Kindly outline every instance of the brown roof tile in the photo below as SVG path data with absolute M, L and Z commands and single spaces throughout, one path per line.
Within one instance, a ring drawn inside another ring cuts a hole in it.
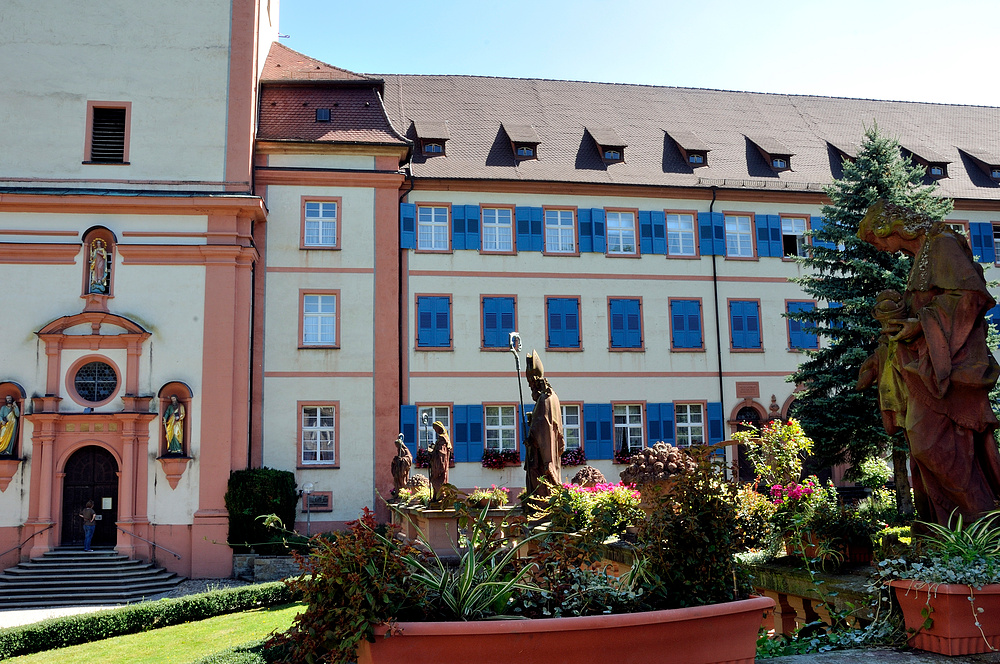
M 507 123 L 503 123 L 503 128 L 512 142 L 519 143 L 528 143 L 537 144 L 541 141 L 534 127 L 529 124 L 524 125 Z
M 447 121 L 428 121 L 414 120 L 414 129 L 417 137 L 423 139 L 446 140 L 450 137 Z
M 261 82 L 286 81 L 368 81 L 379 82 L 379 79 L 373 78 L 335 67 L 297 52 L 277 42 L 272 42 L 261 76 Z
M 710 151 L 710 147 L 693 132 L 685 129 L 674 128 L 664 130 L 682 149 L 692 151 Z
M 585 128 L 590 134 L 598 145 L 604 147 L 627 147 L 628 144 L 619 136 L 613 128 L 588 126 Z

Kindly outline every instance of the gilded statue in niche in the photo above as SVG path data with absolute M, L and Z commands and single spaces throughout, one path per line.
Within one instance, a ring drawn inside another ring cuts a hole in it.
M 163 415 L 163 421 L 168 454 L 183 454 L 183 449 L 184 421 L 186 417 L 186 411 L 184 405 L 177 399 L 176 395 L 171 395 L 169 403 Z
M 8 456 L 14 454 L 14 445 L 20 413 L 16 403 L 11 395 L 6 395 L 5 402 L 0 408 L 0 455 Z
M 103 239 L 97 238 L 90 243 L 89 254 L 89 282 L 88 293 L 108 294 L 109 274 L 109 256 L 106 243 Z

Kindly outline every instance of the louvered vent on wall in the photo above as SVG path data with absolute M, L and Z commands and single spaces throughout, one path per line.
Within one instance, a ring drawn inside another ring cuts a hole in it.
M 95 108 L 92 127 L 91 151 L 90 160 L 94 162 L 124 162 L 126 118 L 126 108 Z

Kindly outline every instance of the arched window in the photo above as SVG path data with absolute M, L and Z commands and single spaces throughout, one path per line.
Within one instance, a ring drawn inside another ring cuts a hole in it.
M 738 427 L 738 431 L 742 431 L 754 428 L 759 428 L 761 421 L 761 417 L 757 409 L 747 406 L 738 410 L 736 419 L 739 423 Z

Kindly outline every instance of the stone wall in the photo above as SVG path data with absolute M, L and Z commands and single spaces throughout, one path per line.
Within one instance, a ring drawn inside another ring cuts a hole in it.
M 262 556 L 255 554 L 233 554 L 233 578 L 256 583 L 279 580 L 298 575 L 300 571 L 299 567 L 291 556 Z

